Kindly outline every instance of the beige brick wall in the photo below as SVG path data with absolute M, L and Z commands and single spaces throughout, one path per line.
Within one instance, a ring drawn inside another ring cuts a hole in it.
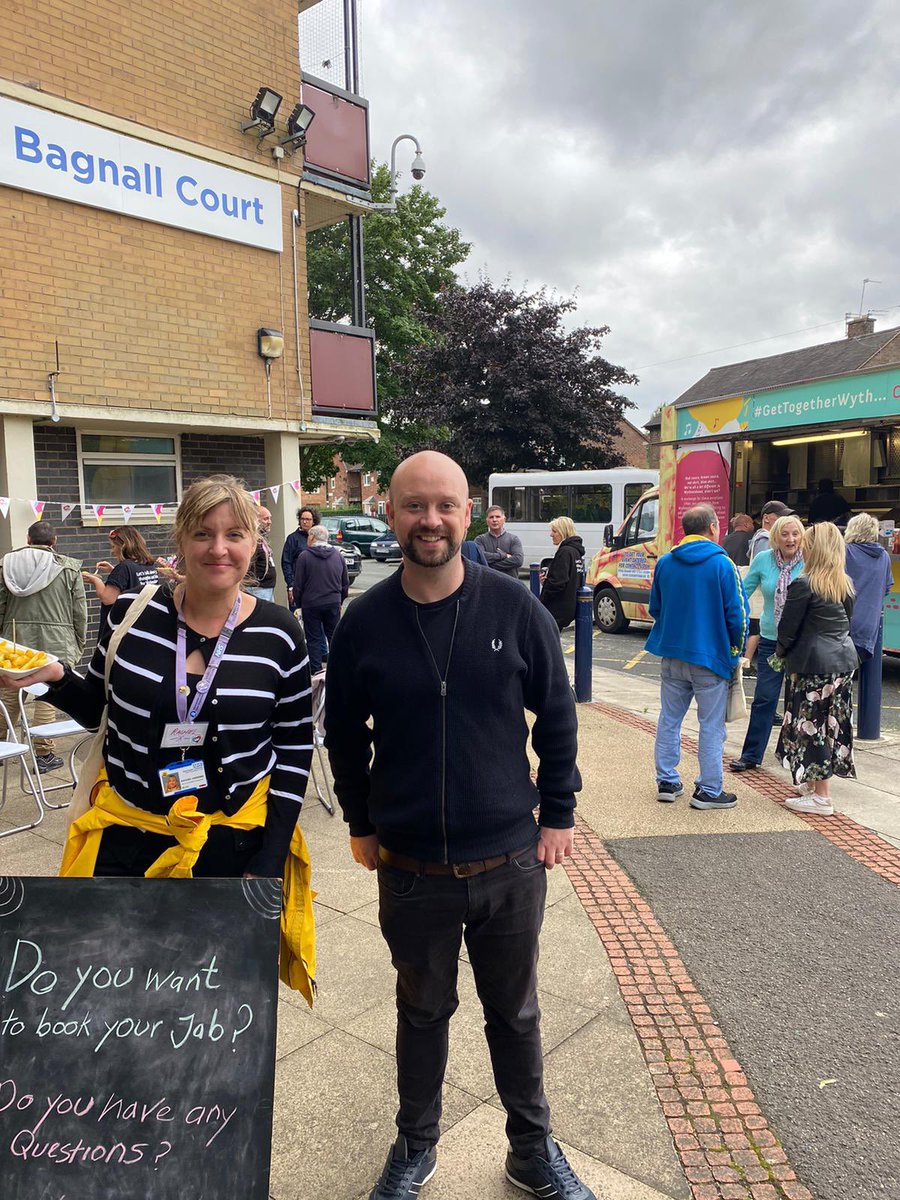
M 0 186 L 0 360 L 0 400 L 47 400 L 47 373 L 55 363 L 54 340 L 59 339 L 61 369 L 57 395 L 62 403 L 168 408 L 221 415 L 267 417 L 265 371 L 256 351 L 256 328 L 267 325 L 285 332 L 285 356 L 272 367 L 271 416 L 296 420 L 309 415 L 309 377 L 304 239 L 298 230 L 300 323 L 306 405 L 302 414 L 296 365 L 290 215 L 298 200 L 293 186 L 281 187 L 285 252 L 280 254 Z M 299 95 L 296 3 L 240 4 L 230 0 L 159 1 L 145 6 L 91 0 L 13 2 L 0 28 L 0 78 L 39 86 L 41 91 L 222 151 L 271 166 L 271 154 L 238 129 L 259 86 L 264 83 L 284 94 L 280 123 Z

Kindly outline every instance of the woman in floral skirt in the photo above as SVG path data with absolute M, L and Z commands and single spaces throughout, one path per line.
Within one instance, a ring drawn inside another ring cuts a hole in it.
M 826 816 L 834 813 L 830 797 L 831 776 L 854 777 L 852 719 L 852 678 L 859 661 L 849 633 L 855 591 L 846 570 L 845 545 L 840 531 L 830 521 L 806 528 L 803 542 L 804 572 L 790 584 L 777 631 L 776 658 L 783 661 L 786 676 L 785 715 L 776 750 L 776 759 L 791 771 L 793 780 L 802 790 L 802 794 L 786 802 L 792 810 Z

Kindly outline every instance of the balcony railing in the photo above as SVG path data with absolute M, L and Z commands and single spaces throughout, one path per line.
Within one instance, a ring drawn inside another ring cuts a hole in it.
M 373 418 L 376 412 L 375 341 L 374 332 L 368 328 L 311 320 L 309 324 L 313 414 Z
M 368 101 L 329 82 L 304 74 L 302 85 L 302 99 L 316 114 L 308 132 L 304 155 L 304 166 L 306 174 L 325 183 L 333 181 L 368 192 L 370 185 L 370 162 L 368 116 Z

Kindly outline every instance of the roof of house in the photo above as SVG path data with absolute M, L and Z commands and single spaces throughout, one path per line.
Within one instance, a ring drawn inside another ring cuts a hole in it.
M 763 358 L 758 358 L 713 369 L 676 399 L 675 407 L 679 409 L 734 396 L 852 374 L 863 369 L 875 355 L 900 334 L 900 326 L 868 334 L 860 335 Z M 660 427 L 660 417 L 656 414 L 644 425 L 647 429 Z M 898 359 L 900 359 L 900 342 L 898 342 Z

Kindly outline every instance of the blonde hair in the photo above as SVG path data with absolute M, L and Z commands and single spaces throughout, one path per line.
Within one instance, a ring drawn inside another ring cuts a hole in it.
M 574 523 L 570 517 L 566 516 L 560 516 L 550 521 L 550 528 L 564 539 L 575 536 L 576 534 L 576 528 Z
M 795 522 L 799 527 L 802 536 L 804 529 L 802 520 L 796 514 L 790 514 L 779 517 L 769 529 L 768 534 L 770 548 L 774 551 L 780 548 L 780 537 L 783 530 L 788 523 Z
M 859 513 L 850 518 L 847 525 L 844 537 L 846 543 L 870 543 L 877 542 L 879 538 L 879 523 L 875 517 L 867 513 Z
M 258 537 L 258 509 L 253 499 L 246 490 L 243 482 L 230 475 L 218 474 L 194 482 L 186 490 L 176 512 L 174 530 L 174 536 L 178 553 L 182 554 L 186 541 L 199 528 L 207 514 L 223 502 L 231 506 L 236 526 L 246 530 L 255 547 Z
M 803 573 L 807 576 L 811 589 L 822 598 L 834 602 L 842 602 L 849 596 L 854 595 L 854 588 L 846 569 L 846 552 L 844 540 L 839 529 L 829 521 L 807 527 L 803 539 L 804 564 Z

